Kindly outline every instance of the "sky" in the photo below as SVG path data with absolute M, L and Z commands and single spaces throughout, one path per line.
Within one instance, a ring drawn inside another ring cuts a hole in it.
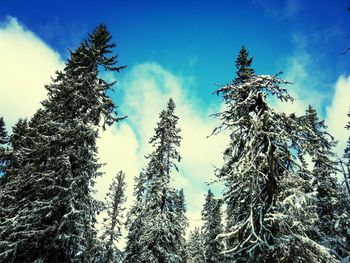
M 128 66 L 123 72 L 104 75 L 109 80 L 117 80 L 115 92 L 110 94 L 118 107 L 118 112 L 129 118 L 103 132 L 98 142 L 100 161 L 107 164 L 102 168 L 106 174 L 97 180 L 97 198 L 103 198 L 114 175 L 121 169 L 125 171 L 127 183 L 128 207 L 132 202 L 133 179 L 147 163 L 144 156 L 152 150 L 148 143 L 161 111 L 171 96 L 175 100 L 183 139 L 180 150 L 182 157 L 179 174 L 174 172 L 172 184 L 179 188 L 184 188 L 191 228 L 202 223 L 200 213 L 208 187 L 213 188 L 220 195 L 221 184 L 206 184 L 215 180 L 214 169 L 222 164 L 222 154 L 228 142 L 227 134 L 208 137 L 219 121 L 209 116 L 222 108 L 220 97 L 212 94 L 219 84 L 228 84 L 235 76 L 234 60 L 243 44 L 254 58 L 253 66 L 258 74 L 275 74 L 282 71 L 282 77 L 294 83 L 287 88 L 295 98 L 294 104 L 283 104 L 272 100 L 273 106 L 278 110 L 302 114 L 309 103 L 313 105 L 325 121 L 330 131 L 339 141 L 336 151 L 340 156 L 350 134 L 344 127 L 348 120 L 347 114 L 350 104 L 350 53 L 342 54 L 350 45 L 350 12 L 346 11 L 350 4 L 348 0 L 325 0 L 321 1 L 307 0 L 242 0 L 232 1 L 228 0 L 126 1 L 113 0 L 97 1 L 39 1 L 1 0 L 0 5 L 0 114 L 4 117 L 9 129 L 19 118 L 30 117 L 40 106 L 40 102 L 47 95 L 43 85 L 50 83 L 50 76 L 54 76 L 56 70 L 62 69 L 70 50 L 74 50 L 93 28 L 100 23 L 105 23 L 113 35 L 120 64 Z

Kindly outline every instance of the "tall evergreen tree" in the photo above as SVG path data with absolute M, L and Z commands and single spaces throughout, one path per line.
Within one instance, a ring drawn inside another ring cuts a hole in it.
M 142 248 L 140 242 L 141 237 L 144 226 L 144 202 L 145 188 L 146 182 L 145 175 L 142 171 L 135 179 L 134 194 L 134 202 L 129 212 L 128 211 L 126 226 L 128 230 L 128 234 L 126 238 L 126 246 L 124 252 L 124 256 L 123 263 L 141 263 L 141 250 Z
M 336 262 L 327 249 L 310 239 L 307 231 L 317 216 L 314 210 L 314 199 L 312 195 L 306 194 L 310 186 L 307 180 L 299 174 L 304 173 L 309 173 L 303 165 L 298 162 L 306 152 L 312 153 L 314 149 L 311 143 L 305 140 L 303 135 L 304 129 L 295 114 L 287 114 L 278 112 L 271 108 L 266 101 L 266 96 L 274 96 L 283 101 L 291 101 L 292 99 L 281 85 L 289 83 L 275 76 L 256 75 L 250 67 L 251 61 L 243 48 L 236 63 L 237 69 L 237 78 L 230 84 L 219 89 L 217 93 L 222 95 L 226 108 L 216 115 L 223 123 L 213 132 L 218 132 L 223 129 L 229 130 L 231 141 L 227 149 L 224 153 L 224 166 L 219 170 L 218 177 L 226 183 L 225 199 L 230 208 L 229 229 L 221 237 L 230 240 L 226 253 L 232 254 L 231 262 Z M 248 74 L 241 74 L 242 70 Z
M 23 143 L 13 154 L 14 158 L 10 163 L 9 169 L 10 173 L 9 181 L 0 196 L 0 206 L 10 211 L 0 225 L 0 262 L 89 262 L 87 249 L 94 241 L 96 234 L 94 228 L 96 208 L 98 204 L 91 195 L 94 178 L 99 175 L 98 169 L 96 140 L 98 133 L 99 126 L 109 125 L 118 120 L 113 113 L 115 106 L 107 94 L 113 84 L 105 81 L 98 75 L 101 69 L 119 71 L 122 67 L 115 66 L 117 61 L 115 56 L 110 55 L 115 45 L 110 43 L 111 37 L 105 26 L 101 25 L 97 27 L 89 37 L 81 43 L 80 47 L 73 51 L 63 71 L 57 72 L 52 84 L 46 86 L 48 93 L 48 98 L 43 103 L 43 109 L 38 111 L 30 121 L 25 132 L 17 139 L 18 143 Z
M 109 191 L 106 198 L 106 203 L 107 213 L 108 217 L 104 219 L 101 239 L 104 247 L 105 254 L 102 262 L 107 263 L 112 263 L 116 262 L 117 256 L 121 254 L 121 251 L 116 247 L 115 242 L 117 242 L 121 236 L 121 232 L 122 222 L 121 223 L 122 214 L 125 209 L 123 206 L 126 200 L 125 193 L 125 186 L 126 188 L 125 179 L 125 175 L 121 170 L 115 178 L 110 186 Z
M 178 236 L 179 240 L 177 240 L 178 251 L 180 252 L 180 255 L 183 260 L 182 262 L 184 262 L 186 251 L 185 247 L 186 245 L 185 234 L 186 236 L 186 230 L 188 226 L 188 220 L 186 216 L 186 209 L 185 198 L 183 189 L 180 189 L 180 191 L 176 191 L 175 194 L 174 200 L 175 200 L 174 204 L 175 206 L 176 216 L 174 219 L 177 221 L 173 222 L 177 224 L 181 227 L 180 229 L 180 233 Z
M 202 220 L 204 221 L 203 230 L 203 235 L 205 251 L 205 263 L 219 263 L 224 261 L 223 253 L 223 246 L 221 242 L 217 239 L 218 235 L 223 233 L 223 227 L 221 219 L 221 207 L 222 203 L 221 200 L 215 199 L 214 194 L 209 190 L 208 190 L 202 212 Z
M 183 196 L 169 185 L 171 173 L 173 169 L 177 170 L 177 164 L 180 160 L 180 156 L 176 148 L 180 146 L 181 137 L 179 134 L 180 130 L 177 126 L 178 118 L 175 114 L 174 116 L 175 104 L 171 98 L 167 105 L 167 109 L 160 112 L 160 119 L 155 130 L 155 135 L 149 140 L 155 149 L 152 153 L 147 156 L 149 162 L 147 166 L 141 173 L 136 185 L 135 192 L 136 202 L 129 214 L 133 221 L 129 223 L 129 233 L 124 262 L 168 262 L 172 263 L 183 262 L 182 253 L 182 246 L 184 214 L 184 209 Z M 135 222 L 142 223 L 136 227 Z M 135 251 L 136 247 L 141 251 Z M 136 245 L 131 243 L 136 241 Z M 130 260 L 134 257 L 134 261 Z
M 344 158 L 347 160 L 346 164 L 347 170 L 345 171 L 344 182 L 346 186 L 348 193 L 349 197 L 350 195 L 350 137 L 347 142 L 347 145 L 344 152 Z M 350 130 L 350 120 L 347 125 L 344 127 L 348 130 Z M 350 119 L 350 110 L 347 115 Z
M 205 250 L 203 238 L 203 234 L 201 233 L 200 229 L 196 227 L 193 231 L 190 232 L 189 238 L 186 245 L 186 263 L 205 263 Z
M 5 170 L 9 162 L 9 154 L 7 145 L 9 141 L 9 137 L 8 137 L 5 125 L 5 123 L 2 117 L 0 119 L 0 199 L 3 191 L 4 185 L 6 182 L 6 177 Z M 4 219 L 7 212 L 0 204 L 0 224 L 1 224 L 3 217 Z
M 181 158 L 177 149 L 180 145 L 181 136 L 179 134 L 181 130 L 177 127 L 178 117 L 174 114 L 175 108 L 175 103 L 171 98 L 167 105 L 167 109 L 160 113 L 159 121 L 155 129 L 155 135 L 149 140 L 155 149 L 151 154 L 147 156 L 149 163 L 145 171 L 146 178 L 145 205 L 144 203 L 145 215 L 144 226 L 140 241 L 142 249 L 141 256 L 143 262 L 152 262 L 156 263 L 166 262 L 173 263 L 182 262 L 181 253 L 179 243 L 182 232 L 182 227 L 181 222 L 177 217 L 177 211 L 175 203 L 174 189 L 169 186 L 171 171 L 173 168 L 177 170 L 177 163 Z
M 0 177 L 4 173 L 5 167 L 8 161 L 6 150 L 6 145 L 8 144 L 9 140 L 9 138 L 6 130 L 5 123 L 2 117 L 0 117 Z M 1 183 L 1 179 L 0 181 Z
M 318 219 L 317 219 L 313 233 L 317 242 L 329 248 L 336 257 L 340 260 L 344 258 L 350 258 L 348 246 L 349 238 L 347 231 L 350 225 L 350 217 L 346 202 L 345 193 L 337 181 L 336 175 L 338 170 L 333 149 L 336 144 L 335 140 L 326 130 L 327 128 L 323 121 L 319 120 L 315 109 L 309 106 L 305 115 L 301 118 L 304 123 L 303 127 L 307 127 L 311 130 L 305 135 L 309 135 L 305 139 L 311 142 L 315 149 L 314 154 L 312 157 L 314 163 L 313 176 L 313 183 L 316 193 L 316 202 Z

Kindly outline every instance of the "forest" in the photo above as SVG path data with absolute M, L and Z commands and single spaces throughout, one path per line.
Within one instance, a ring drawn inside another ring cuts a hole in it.
M 119 64 L 116 47 L 106 26 L 102 24 L 94 29 L 69 56 L 63 69 L 57 72 L 46 86 L 47 96 L 42 105 L 30 119 L 19 119 L 9 135 L 5 127 L 6 115 L 0 119 L 0 263 L 39 263 L 62 262 L 110 263 L 114 262 L 133 263 L 238 263 L 350 262 L 350 139 L 343 156 L 337 156 L 334 151 L 337 141 L 327 130 L 327 126 L 312 106 L 306 107 L 304 115 L 289 114 L 276 110 L 270 103 L 271 97 L 286 103 L 294 100 L 288 92 L 290 81 L 282 79 L 281 75 L 257 75 L 253 67 L 254 61 L 244 46 L 234 59 L 236 72 L 231 83 L 217 87 L 216 93 L 221 99 L 224 106 L 221 111 L 211 113 L 217 121 L 216 129 L 207 133 L 214 137 L 224 131 L 229 135 L 229 143 L 223 151 L 223 165 L 215 170 L 217 181 L 226 186 L 221 196 L 209 190 L 202 205 L 203 226 L 189 230 L 186 209 L 187 200 L 183 190 L 172 187 L 170 183 L 172 175 L 178 172 L 181 159 L 179 149 L 182 138 L 175 102 L 172 98 L 165 102 L 151 138 L 144 138 L 152 147 L 152 151 L 146 156 L 147 164 L 135 179 L 132 206 L 126 208 L 125 173 L 118 170 L 104 202 L 97 201 L 94 196 L 95 179 L 104 175 L 100 170 L 96 140 L 106 127 L 125 121 L 126 116 L 118 114 L 116 105 L 109 95 L 115 84 L 104 77 L 106 72 L 121 72 L 127 67 Z M 125 248 L 118 247 L 124 225 L 127 230 Z M 103 223 L 97 223 L 97 215 L 105 212 Z M 350 123 L 343 129 L 350 129 Z

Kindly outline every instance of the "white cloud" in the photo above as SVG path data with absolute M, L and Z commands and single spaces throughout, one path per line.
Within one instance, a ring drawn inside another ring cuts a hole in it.
M 336 148 L 336 152 L 338 153 L 339 157 L 342 157 L 347 141 L 350 135 L 350 133 L 345 127 L 350 120 L 347 114 L 350 108 L 350 76 L 340 76 L 336 84 L 335 85 L 333 98 L 331 104 L 327 108 L 327 114 L 326 123 L 328 126 L 330 133 L 338 140 L 338 144 Z
M 50 83 L 50 76 L 53 76 L 56 70 L 62 68 L 62 62 L 58 54 L 54 51 L 34 34 L 20 25 L 15 18 L 8 17 L 6 21 L 0 24 L 0 56 L 1 60 L 0 65 L 0 116 L 3 115 L 8 127 L 12 126 L 19 118 L 30 117 L 40 106 L 40 101 L 45 98 L 46 92 L 44 85 Z
M 132 127 L 125 122 L 108 128 L 105 131 L 101 131 L 99 140 L 97 142 L 99 153 L 100 162 L 105 165 L 100 170 L 105 173 L 103 176 L 97 179 L 95 188 L 98 189 L 96 196 L 99 200 L 104 200 L 106 194 L 113 179 L 118 171 L 122 170 L 126 175 L 125 180 L 128 186 L 126 192 L 127 196 L 131 196 L 133 191 L 132 187 L 134 183 L 134 176 L 140 172 L 140 168 L 137 151 L 138 149 L 138 142 Z M 128 198 L 127 204 L 131 204 L 131 198 Z

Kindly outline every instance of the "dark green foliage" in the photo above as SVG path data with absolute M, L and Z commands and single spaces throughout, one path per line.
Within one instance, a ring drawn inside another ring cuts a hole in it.
M 121 231 L 122 221 L 121 223 L 122 214 L 125 209 L 123 206 L 126 200 L 125 193 L 125 175 L 121 170 L 115 178 L 112 183 L 109 189 L 109 193 L 107 194 L 106 201 L 107 216 L 104 220 L 101 238 L 104 252 L 103 260 L 101 258 L 101 262 L 107 263 L 111 263 L 116 262 L 117 255 L 121 251 L 115 246 L 115 242 L 119 240 L 121 236 Z
M 144 214 L 143 205 L 145 201 L 143 197 L 145 193 L 145 187 L 146 181 L 144 173 L 141 172 L 139 176 L 135 178 L 134 195 L 135 200 L 133 205 L 130 210 L 127 217 L 126 225 L 128 230 L 128 234 L 126 240 L 126 247 L 124 251 L 124 258 L 123 263 L 137 263 L 141 262 L 141 250 L 142 248 L 140 243 L 140 239 L 142 234 L 142 230 L 144 226 Z
M 204 245 L 203 234 L 201 233 L 199 228 L 195 228 L 194 230 L 190 232 L 189 238 L 186 245 L 186 263 L 205 263 L 205 249 Z
M 99 175 L 98 169 L 96 140 L 100 124 L 104 127 L 118 120 L 113 113 L 115 106 L 107 94 L 113 83 L 108 83 L 99 76 L 100 67 L 110 70 L 117 70 L 122 68 L 114 66 L 117 62 L 115 57 L 110 55 L 111 49 L 115 46 L 109 43 L 111 37 L 105 26 L 101 24 L 87 39 L 83 41 L 78 49 L 73 51 L 63 71 L 57 73 L 52 84 L 46 86 L 48 93 L 48 97 L 43 103 L 43 109 L 38 111 L 29 122 L 21 121 L 17 124 L 11 139 L 13 150 L 8 171 L 8 181 L 0 197 L 0 205 L 6 212 L 6 217 L 0 224 L 0 262 L 10 261 L 23 263 L 30 262 L 90 262 L 92 247 L 96 242 L 96 231 L 94 230 L 95 214 L 99 205 L 91 195 L 94 178 Z
M 253 68 L 251 68 L 251 63 L 252 65 L 253 58 L 249 58 L 248 52 L 247 51 L 245 47 L 242 47 L 237 58 L 235 65 L 237 69 L 236 74 L 237 74 L 237 78 L 234 80 L 238 83 L 239 82 L 243 82 L 249 80 L 250 77 L 255 73 Z
M 311 142 L 304 139 L 309 133 L 301 123 L 301 119 L 292 114 L 288 115 L 277 111 L 270 107 L 266 98 L 270 96 L 274 96 L 282 101 L 292 101 L 291 97 L 282 86 L 289 83 L 275 76 L 257 75 L 250 69 L 251 60 L 243 47 L 237 60 L 237 77 L 232 83 L 219 89 L 217 93 L 222 95 L 226 108 L 215 116 L 220 118 L 221 124 L 213 133 L 225 129 L 229 131 L 231 141 L 227 149 L 224 153 L 224 166 L 218 170 L 218 177 L 226 183 L 224 198 L 229 209 L 227 216 L 228 227 L 225 234 L 220 235 L 227 243 L 226 254 L 230 255 L 229 260 L 233 262 L 294 262 L 336 262 L 325 248 L 310 239 L 308 229 L 313 223 L 317 216 L 314 210 L 314 199 L 312 195 L 307 195 L 310 188 L 307 175 L 311 173 L 305 167 L 303 160 L 306 153 L 313 155 L 316 151 Z
M 173 169 L 177 170 L 177 164 L 180 160 L 180 156 L 176 148 L 180 145 L 181 136 L 179 134 L 180 130 L 177 126 L 178 118 L 174 113 L 175 108 L 175 104 L 171 98 L 168 103 L 167 108 L 160 113 L 159 121 L 155 129 L 155 135 L 151 138 L 150 142 L 154 148 L 153 152 L 147 156 L 149 162 L 147 167 L 142 171 L 137 179 L 134 193 L 136 201 L 129 214 L 129 232 L 124 262 L 149 262 L 160 263 L 165 262 L 176 263 L 183 262 L 184 229 L 187 223 L 186 218 L 184 214 L 185 210 L 183 193 L 177 191 L 169 186 L 171 173 Z
M 223 245 L 217 237 L 223 233 L 223 227 L 221 217 L 221 211 L 222 201 L 215 198 L 213 193 L 209 190 L 208 190 L 202 212 L 202 220 L 204 221 L 203 232 L 203 236 L 205 252 L 205 263 L 218 263 L 223 262 L 224 258 L 222 253 L 224 248 Z
M 3 181 L 3 179 L 1 177 L 3 174 L 5 170 L 5 168 L 8 162 L 8 154 L 6 145 L 8 144 L 9 140 L 9 138 L 6 130 L 5 123 L 2 117 L 0 117 L 0 186 L 1 188 L 1 181 Z
M 313 187 L 316 192 L 316 202 L 318 218 L 313 230 L 314 239 L 319 243 L 329 248 L 336 257 L 340 260 L 350 256 L 350 252 L 346 240 L 349 240 L 349 234 L 346 233 L 350 223 L 349 213 L 346 202 L 345 193 L 340 185 L 338 184 L 336 176 L 337 172 L 337 162 L 335 162 L 335 155 L 333 152 L 336 142 L 332 136 L 326 130 L 327 128 L 323 121 L 319 120 L 315 109 L 309 106 L 305 115 L 301 118 L 304 126 L 311 130 L 305 134 L 309 135 L 305 139 L 311 143 L 315 149 L 313 155 L 311 156 L 314 163 L 313 174 Z
M 350 137 L 347 142 L 347 145 L 344 152 L 344 157 L 347 161 L 346 165 L 347 169 L 347 171 L 345 173 L 344 181 L 347 188 L 348 194 L 350 197 Z M 348 122 L 348 124 L 344 127 L 348 130 L 350 130 L 350 122 Z M 350 117 L 350 111 L 348 114 L 348 117 Z
M 3 121 L 3 117 L 0 117 L 0 145 L 2 145 L 7 144 L 9 139 L 7 133 L 4 120 Z

